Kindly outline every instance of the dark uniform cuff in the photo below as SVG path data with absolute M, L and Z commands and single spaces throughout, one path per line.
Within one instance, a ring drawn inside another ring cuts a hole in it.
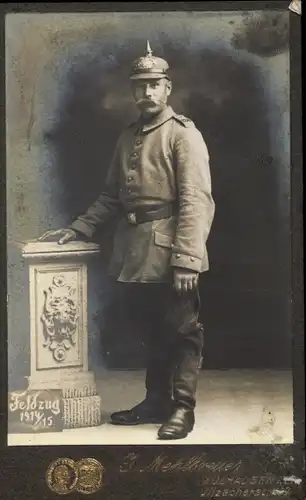
M 78 232 L 83 234 L 89 238 L 90 238 L 93 236 L 94 230 L 87 224 L 81 220 L 79 219 L 77 219 L 68 227 Z

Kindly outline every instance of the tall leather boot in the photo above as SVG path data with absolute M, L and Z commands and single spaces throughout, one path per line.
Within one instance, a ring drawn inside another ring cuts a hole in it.
M 158 432 L 158 438 L 168 440 L 185 438 L 193 429 L 195 421 L 194 413 L 194 409 L 196 405 L 196 394 L 197 384 L 202 362 L 203 334 L 203 327 L 201 325 L 191 332 L 181 337 L 179 343 L 177 350 L 176 365 L 174 372 L 173 386 L 174 400 L 174 410 L 170 418 L 166 423 L 162 425 Z
M 148 351 L 146 377 L 145 382 L 146 392 L 146 396 L 145 400 L 129 410 L 125 410 L 116 412 L 111 415 L 111 423 L 119 425 L 132 425 L 152 423 L 163 423 L 167 421 L 173 412 L 173 401 L 172 397 L 173 387 L 173 349 L 167 337 L 163 337 L 158 330 L 149 337 L 147 347 Z
M 160 330 L 151 336 L 148 342 L 147 348 L 148 350 L 146 376 L 145 383 L 147 398 L 152 398 L 161 402 L 165 402 L 166 404 L 172 401 L 173 393 L 173 378 L 174 372 L 173 349 L 173 338 L 169 335 L 162 335 Z

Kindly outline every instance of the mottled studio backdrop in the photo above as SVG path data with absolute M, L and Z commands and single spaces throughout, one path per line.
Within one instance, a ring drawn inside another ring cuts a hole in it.
M 29 375 L 29 318 L 27 270 L 22 261 L 19 242 L 37 237 L 46 230 L 63 226 L 84 210 L 99 195 L 116 139 L 121 130 L 137 116 L 131 97 L 128 76 L 131 61 L 143 53 L 147 37 L 155 55 L 166 58 L 172 68 L 174 87 L 171 103 L 175 110 L 192 118 L 202 133 L 210 151 L 213 191 L 216 204 L 216 216 L 209 242 L 211 270 L 202 277 L 201 290 L 206 338 L 203 363 L 206 368 L 291 368 L 290 288 L 290 159 L 288 13 L 174 13 L 13 14 L 6 17 L 7 144 L 8 298 L 9 356 L 9 388 L 24 387 L 24 376 Z M 111 247 L 112 228 L 108 227 L 96 237 L 102 246 L 101 257 L 91 270 L 89 278 L 90 348 L 90 367 L 135 368 L 143 366 L 143 346 L 134 332 L 146 325 L 131 326 L 124 319 L 124 303 L 115 309 L 105 271 Z

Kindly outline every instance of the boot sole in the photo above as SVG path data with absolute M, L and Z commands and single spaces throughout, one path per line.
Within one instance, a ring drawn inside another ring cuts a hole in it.
M 191 429 L 180 435 L 177 435 L 169 433 L 170 434 L 166 433 L 161 435 L 158 435 L 159 440 L 175 440 L 187 438 L 188 434 L 193 430 Z
M 184 433 L 180 435 L 179 436 L 171 433 L 161 433 L 161 436 L 158 432 L 158 438 L 161 440 L 172 440 L 183 439 L 187 437 L 189 433 L 193 431 L 194 425 L 194 423 L 190 428 L 186 429 Z
M 161 440 L 166 440 L 168 441 L 173 440 L 177 440 L 186 438 L 188 436 L 188 432 L 182 435 L 178 436 L 177 436 L 169 434 L 170 435 L 166 434 L 161 436 L 158 436 L 158 439 Z

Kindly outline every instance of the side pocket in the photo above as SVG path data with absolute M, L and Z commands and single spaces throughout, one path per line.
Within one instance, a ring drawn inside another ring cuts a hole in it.
M 154 234 L 154 241 L 155 245 L 160 246 L 166 248 L 172 248 L 173 240 L 172 236 L 166 235 L 155 231 Z

